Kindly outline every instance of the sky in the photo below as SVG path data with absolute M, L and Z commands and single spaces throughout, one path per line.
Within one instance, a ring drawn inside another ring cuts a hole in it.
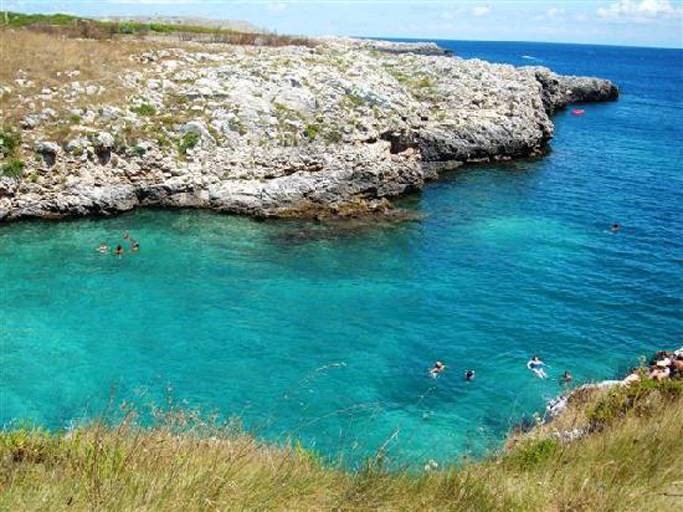
M 463 0 L 459 1 L 433 0 L 392 1 L 388 0 L 289 0 L 278 1 L 216 0 L 0 0 L 0 8 L 22 12 L 62 12 L 98 17 L 113 15 L 179 15 L 244 20 L 270 30 L 285 34 L 445 39 L 559 42 L 683 48 L 683 0 Z

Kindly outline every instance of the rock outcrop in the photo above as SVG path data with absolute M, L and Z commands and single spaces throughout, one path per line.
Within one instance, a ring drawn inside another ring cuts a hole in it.
M 0 219 L 112 214 L 145 205 L 206 208 L 259 217 L 323 216 L 385 211 L 391 198 L 421 189 L 427 180 L 437 179 L 439 171 L 471 162 L 503 160 L 543 154 L 554 131 L 550 115 L 572 102 L 615 100 L 619 92 L 611 82 L 594 78 L 560 76 L 543 67 L 520 68 L 448 56 L 435 45 L 328 39 L 313 47 L 255 48 L 223 45 L 212 51 L 193 46 L 144 52 L 134 57 L 143 67 L 120 75 L 130 93 L 123 103 L 74 110 L 73 105 L 86 94 L 88 84 L 72 82 L 50 89 L 49 101 L 68 105 L 75 124 L 59 149 L 44 136 L 54 118 L 35 112 L 23 131 L 24 147 L 44 157 L 28 159 L 22 177 L 0 177 Z

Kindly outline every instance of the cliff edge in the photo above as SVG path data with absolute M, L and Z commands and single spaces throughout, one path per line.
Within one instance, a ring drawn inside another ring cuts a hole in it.
M 390 198 L 421 189 L 426 181 L 438 178 L 439 171 L 471 162 L 496 161 L 543 154 L 554 131 L 550 115 L 572 102 L 616 100 L 618 88 L 608 80 L 558 75 L 543 67 L 517 67 L 449 56 L 435 45 L 329 38 L 301 46 L 265 47 L 192 43 L 129 48 L 112 86 L 86 81 L 77 69 L 61 71 L 62 82 L 30 94 L 31 76 L 19 72 L 13 83 L 0 84 L 5 97 L 2 138 L 15 140 L 14 150 L 5 149 L 0 180 L 0 220 L 112 214 L 147 205 L 206 208 L 258 217 L 310 217 L 387 211 Z M 17 126 L 11 126 L 10 107 Z

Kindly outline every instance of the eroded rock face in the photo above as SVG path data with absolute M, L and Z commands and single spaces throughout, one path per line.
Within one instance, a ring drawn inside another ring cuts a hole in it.
M 120 78 L 134 93 L 130 105 L 101 109 L 80 122 L 90 124 L 84 134 L 76 134 L 65 150 L 50 152 L 60 165 L 42 166 L 32 161 L 24 174 L 34 178 L 0 188 L 0 219 L 117 213 L 142 205 L 207 208 L 260 217 L 343 215 L 387 210 L 390 198 L 420 189 L 442 169 L 473 162 L 524 157 L 543 153 L 554 133 L 550 114 L 572 102 L 615 100 L 618 88 L 606 80 L 558 75 L 543 67 L 519 68 L 451 57 L 435 46 L 331 39 L 314 48 L 295 47 L 273 48 L 222 47 L 219 52 L 206 53 L 194 47 L 144 53 L 147 73 L 135 72 Z M 187 133 L 197 133 L 199 140 L 188 143 Z M 38 137 L 38 126 L 24 134 Z M 131 139 L 138 131 L 141 139 Z
M 616 100 L 619 94 L 617 86 L 609 81 L 591 77 L 569 76 L 559 75 L 543 67 L 530 67 L 519 68 L 531 73 L 542 86 L 542 97 L 546 111 L 551 114 L 565 107 L 571 103 L 610 101 Z

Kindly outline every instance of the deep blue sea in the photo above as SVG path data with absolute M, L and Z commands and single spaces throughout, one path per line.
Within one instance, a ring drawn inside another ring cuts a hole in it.
M 595 75 L 615 80 L 623 93 L 617 103 L 585 105 L 586 115 L 557 114 L 552 152 L 544 159 L 501 166 L 482 166 L 455 171 L 401 203 L 425 215 L 419 222 L 370 226 L 257 221 L 196 211 L 140 211 L 115 218 L 54 222 L 24 222 L 0 226 L 0 422 L 6 426 L 18 418 L 52 428 L 65 428 L 107 411 L 109 402 L 162 403 L 167 395 L 183 406 L 239 416 L 258 436 L 275 441 L 295 440 L 330 457 L 354 463 L 382 447 L 399 462 L 451 461 L 497 448 L 509 427 L 543 409 L 545 401 L 561 392 L 560 372 L 570 369 L 578 383 L 614 377 L 656 349 L 683 346 L 683 52 L 667 50 L 526 43 L 439 42 L 459 55 L 521 65 L 544 65 L 562 73 Z M 119 258 L 94 251 L 99 242 L 119 243 L 127 230 L 141 243 L 141 252 Z M 536 379 L 524 366 L 531 354 L 539 354 L 549 366 L 549 380 Z M 447 371 L 435 381 L 426 372 L 436 359 L 446 362 Z M 476 380 L 466 384 L 462 372 L 475 368 Z M 607 229 L 616 221 L 624 227 L 617 235 Z

